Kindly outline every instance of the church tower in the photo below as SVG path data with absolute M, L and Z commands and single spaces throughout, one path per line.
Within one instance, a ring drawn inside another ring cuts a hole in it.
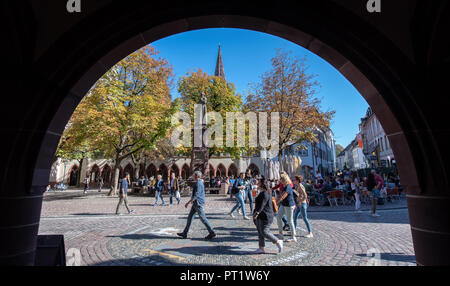
M 219 45 L 218 54 L 217 59 L 215 71 L 215 76 L 217 76 L 221 77 L 225 79 L 225 75 L 224 70 L 222 57 L 221 52 L 221 48 L 219 43 Z

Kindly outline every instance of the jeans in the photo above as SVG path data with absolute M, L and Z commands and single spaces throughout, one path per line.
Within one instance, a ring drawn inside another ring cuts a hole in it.
M 240 192 L 234 195 L 237 201 L 236 205 L 232 208 L 231 213 L 232 213 L 239 207 L 241 207 L 244 218 L 246 216 L 245 207 L 244 199 L 243 198 L 241 192 Z
M 357 193 L 357 192 L 354 194 L 355 198 L 355 209 L 358 210 L 360 209 L 361 202 L 360 198 L 360 194 Z
M 277 221 L 279 232 L 282 233 L 283 231 L 283 223 L 282 218 L 285 214 L 290 228 L 292 237 L 294 238 L 296 234 L 296 233 L 294 225 L 293 214 L 295 207 L 296 206 L 288 207 L 284 206 L 280 206 L 277 216 Z
M 125 194 L 124 198 L 121 194 L 120 197 L 119 202 L 116 208 L 116 214 L 120 213 L 119 212 L 119 208 L 123 201 L 125 205 L 125 206 L 129 213 L 130 211 L 130 210 L 128 206 L 128 203 L 127 194 Z
M 165 203 L 164 198 L 162 196 L 162 191 L 157 191 L 156 189 L 156 196 L 155 194 L 156 198 L 155 205 L 158 205 L 159 198 L 161 198 L 163 206 Z
M 170 203 L 172 206 L 173 201 L 172 197 L 175 197 L 177 200 L 178 204 L 180 204 L 180 199 L 176 197 L 176 194 L 177 190 L 173 189 L 175 190 L 170 190 L 169 193 L 170 197 L 169 198 Z M 164 201 L 163 202 L 164 204 Z
M 203 206 L 199 206 L 196 202 L 194 202 L 189 213 L 186 226 L 183 232 L 183 233 L 187 235 L 189 231 L 192 221 L 193 218 L 196 213 L 198 214 L 201 221 L 206 227 L 208 231 L 211 235 L 215 233 L 209 222 L 206 217 L 204 211 Z
M 278 238 L 270 232 L 270 226 L 272 221 L 267 221 L 259 219 L 256 219 L 255 223 L 257 228 L 259 241 L 259 247 L 262 248 L 265 246 L 265 237 L 273 243 L 276 244 L 278 240 Z
M 253 214 L 253 201 L 252 190 L 251 188 L 247 188 L 245 191 L 245 197 L 244 202 L 247 198 L 249 199 L 250 209 Z
M 307 203 L 302 203 L 301 205 L 297 205 L 297 206 L 294 212 L 294 222 L 295 228 L 297 228 L 298 222 L 298 217 L 301 215 L 304 221 L 306 226 L 309 233 L 311 233 L 311 226 L 307 217 Z

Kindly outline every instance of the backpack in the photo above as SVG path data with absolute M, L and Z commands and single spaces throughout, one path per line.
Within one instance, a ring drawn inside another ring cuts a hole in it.
M 240 191 L 238 187 L 236 186 L 237 180 L 236 180 L 233 185 L 232 188 L 231 192 L 234 196 L 235 195 Z

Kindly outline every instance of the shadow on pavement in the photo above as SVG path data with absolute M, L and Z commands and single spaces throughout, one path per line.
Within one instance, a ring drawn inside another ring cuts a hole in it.
M 380 254 L 380 258 L 381 260 L 394 261 L 403 262 L 416 263 L 416 260 L 414 255 L 408 255 L 401 253 L 382 253 Z M 357 256 L 363 257 L 367 257 L 367 255 L 365 254 L 357 254 Z

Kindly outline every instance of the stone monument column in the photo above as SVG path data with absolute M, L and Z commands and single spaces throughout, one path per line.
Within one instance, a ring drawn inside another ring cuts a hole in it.
M 194 138 L 194 143 L 191 156 L 191 175 L 196 171 L 200 171 L 203 175 L 205 186 L 209 186 L 209 153 L 207 145 L 206 133 L 207 129 L 207 101 L 206 96 L 203 92 L 199 104 L 196 104 L 194 108 L 194 126 L 193 130 Z

